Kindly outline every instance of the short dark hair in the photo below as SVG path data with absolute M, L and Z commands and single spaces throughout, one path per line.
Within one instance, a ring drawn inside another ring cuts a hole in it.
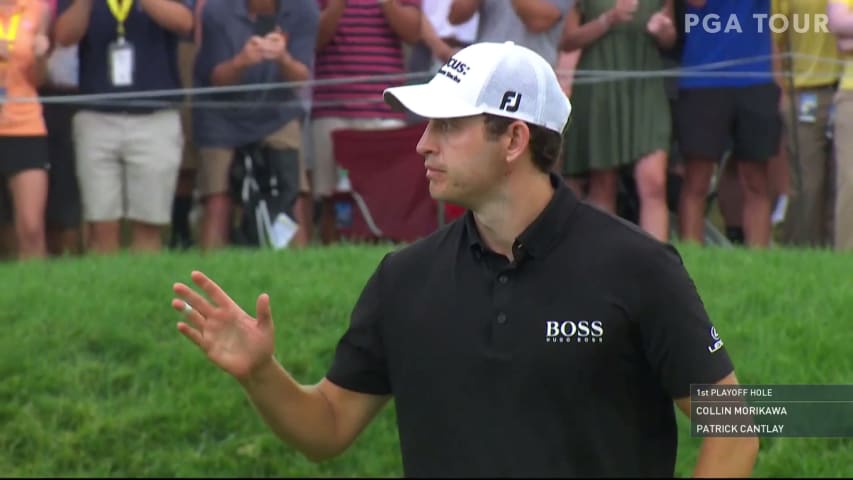
M 525 122 L 530 132 L 530 147 L 534 165 L 542 171 L 548 173 L 553 169 L 561 157 L 563 141 L 563 134 L 547 128 Z M 506 132 L 510 126 L 516 119 L 489 114 L 484 114 L 487 136 L 491 140 L 495 139 Z

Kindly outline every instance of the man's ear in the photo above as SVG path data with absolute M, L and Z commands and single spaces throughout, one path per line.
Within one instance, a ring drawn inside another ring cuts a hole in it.
M 510 124 L 505 135 L 507 135 L 507 161 L 512 163 L 525 154 L 528 149 L 530 141 L 530 132 L 529 128 L 525 122 L 518 120 Z

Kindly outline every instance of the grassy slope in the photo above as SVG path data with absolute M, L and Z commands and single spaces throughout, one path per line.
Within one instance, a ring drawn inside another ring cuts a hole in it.
M 279 357 L 297 379 L 308 384 L 322 377 L 362 285 L 386 249 L 381 247 L 343 247 L 280 253 L 229 252 L 212 256 L 197 254 L 84 259 L 25 265 L 0 265 L 0 322 L 4 327 L 0 348 L 0 473 L 5 476 L 203 476 L 389 476 L 402 474 L 392 409 L 386 409 L 343 457 L 321 465 L 313 465 L 278 442 L 261 422 L 234 381 L 212 367 L 173 327 L 179 316 L 169 309 L 170 285 L 177 280 L 187 281 L 191 269 L 202 269 L 223 285 L 241 305 L 252 311 L 257 293 L 270 292 L 276 325 Z M 824 253 L 783 251 L 755 252 L 688 248 L 682 252 L 709 311 L 732 354 L 742 383 L 853 383 L 853 330 L 850 325 L 853 297 L 853 257 Z M 764 439 L 756 476 L 853 476 L 853 440 L 798 439 Z M 689 475 L 699 442 L 689 437 L 687 421 L 683 420 L 677 475 Z

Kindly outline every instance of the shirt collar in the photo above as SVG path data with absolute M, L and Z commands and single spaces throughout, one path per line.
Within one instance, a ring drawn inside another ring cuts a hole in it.
M 519 260 L 526 256 L 541 258 L 547 255 L 558 243 L 563 237 L 569 225 L 568 219 L 580 201 L 557 174 L 550 173 L 550 180 L 555 192 L 550 201 L 537 217 L 518 237 L 513 244 L 513 257 Z M 476 252 L 481 253 L 487 250 L 477 228 L 473 213 L 469 210 L 465 215 L 465 225 L 470 247 Z

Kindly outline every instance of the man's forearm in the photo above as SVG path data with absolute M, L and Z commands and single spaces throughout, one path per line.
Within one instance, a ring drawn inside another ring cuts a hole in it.
M 88 28 L 92 9 L 92 0 L 76 0 L 57 18 L 54 30 L 55 41 L 62 46 L 67 46 L 74 45 L 80 42 L 84 36 Z
M 344 12 L 346 5 L 345 0 L 330 0 L 325 9 L 321 12 L 318 26 L 317 45 L 316 43 L 317 50 L 324 48 L 334 37 L 339 22 Z
M 468 21 L 472 18 L 474 14 L 478 12 L 481 5 L 482 0 L 453 0 L 448 17 L 448 21 L 453 25 L 458 25 Z
M 187 36 L 192 32 L 194 19 L 192 11 L 183 4 L 173 0 L 140 0 L 140 5 L 145 12 L 159 25 L 163 28 L 182 36 Z
M 214 69 L 211 75 L 211 84 L 214 86 L 225 86 L 236 85 L 242 83 L 242 77 L 244 72 L 247 67 L 241 60 L 239 55 L 217 65 Z
M 390 27 L 397 35 L 403 41 L 410 44 L 417 43 L 420 39 L 421 23 L 421 11 L 417 8 L 400 4 L 398 0 L 386 0 L 381 4 L 381 8 Z
M 712 437 L 703 439 L 698 456 L 694 472 L 694 477 L 748 477 L 752 475 L 759 448 L 759 441 L 757 437 L 734 438 L 716 438 Z
M 309 80 L 310 76 L 310 72 L 307 66 L 290 55 L 286 53 L 278 62 L 279 68 L 282 75 L 286 80 L 293 82 L 303 82 Z
M 254 375 L 253 379 L 242 379 L 240 382 L 256 409 L 265 422 L 281 440 L 299 451 L 309 459 L 315 462 L 336 456 L 344 447 L 338 443 L 335 415 L 332 406 L 316 387 L 299 385 L 277 362 L 272 361 L 266 368 Z

